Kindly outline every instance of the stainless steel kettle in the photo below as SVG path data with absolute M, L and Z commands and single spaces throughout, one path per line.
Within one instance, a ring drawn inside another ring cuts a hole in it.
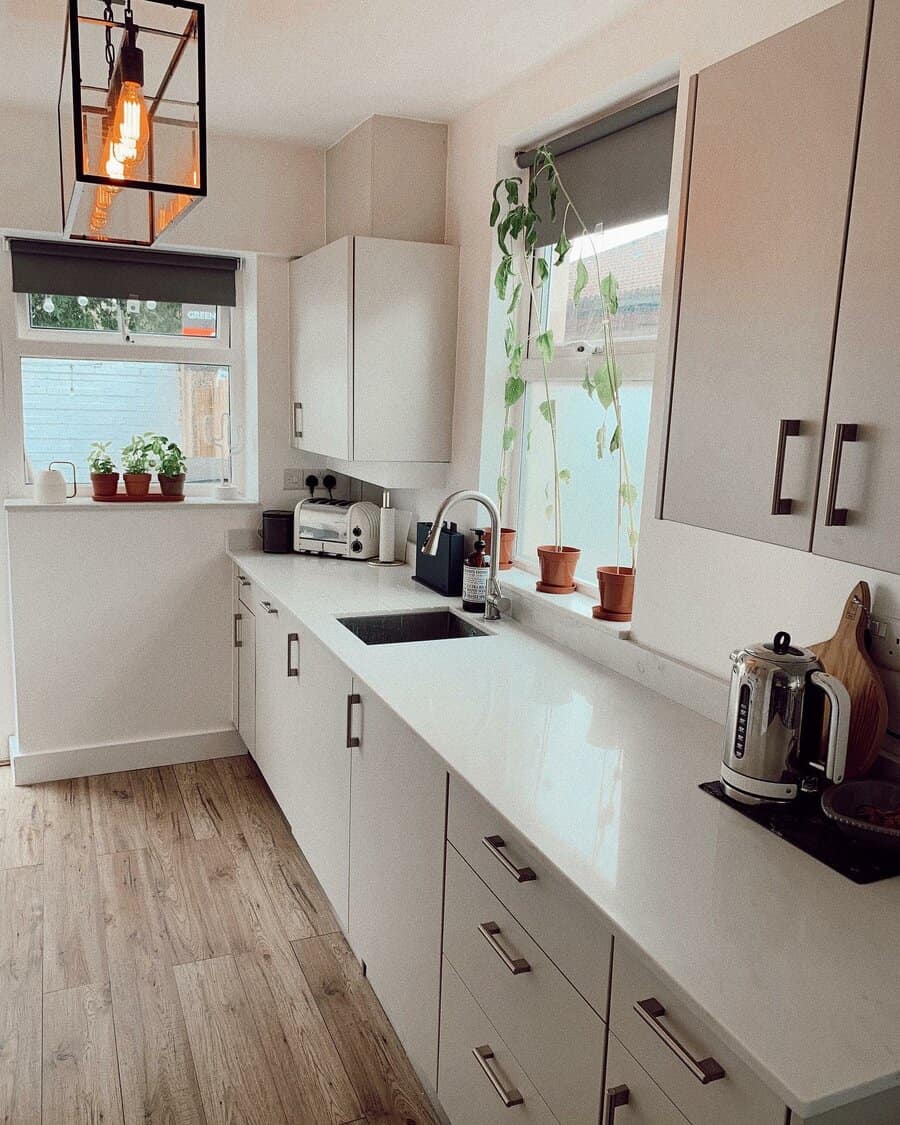
M 825 672 L 812 650 L 792 646 L 789 633 L 778 632 L 772 641 L 732 651 L 732 670 L 721 778 L 727 796 L 747 804 L 793 801 L 801 791 L 816 791 L 824 779 L 838 784 L 844 778 L 851 702 L 844 683 Z M 830 703 L 827 757 L 822 763 L 820 753 L 825 697 Z

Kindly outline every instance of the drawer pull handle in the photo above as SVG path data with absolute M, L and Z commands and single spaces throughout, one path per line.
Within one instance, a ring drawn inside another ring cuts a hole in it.
M 495 1061 L 495 1055 L 489 1045 L 483 1045 L 472 1049 L 472 1053 L 481 1068 L 505 1106 L 509 1108 L 524 1104 L 524 1098 L 515 1087 L 506 1085 L 491 1064 Z
M 251 581 L 242 575 L 241 574 L 238 578 L 240 585 L 244 588 L 248 587 L 252 585 Z
M 241 648 L 243 644 L 241 636 L 241 627 L 242 615 L 238 613 L 233 614 L 233 642 L 235 648 Z
M 843 447 L 845 443 L 852 443 L 858 441 L 858 425 L 850 423 L 836 423 L 831 457 L 824 526 L 845 526 L 848 518 L 848 509 L 837 506 L 838 491 L 842 461 Z
M 614 1125 L 616 1109 L 622 1106 L 628 1105 L 630 1100 L 630 1091 L 628 1085 L 621 1085 L 608 1088 L 606 1092 L 606 1100 L 605 1125 Z
M 725 1077 L 725 1071 L 714 1058 L 695 1059 L 689 1052 L 659 1021 L 665 1014 L 665 1007 L 655 998 L 651 998 L 634 1003 L 634 1010 L 641 1018 L 679 1059 L 696 1079 L 704 1085 Z
M 299 677 L 299 635 L 296 631 L 288 634 L 287 639 L 287 678 Z M 292 663 L 292 653 L 294 645 L 296 645 L 298 658 L 296 665 Z
M 784 471 L 787 438 L 799 436 L 801 427 L 800 420 L 781 419 L 779 429 L 771 509 L 771 515 L 788 515 L 792 513 L 793 499 L 781 497 Z
M 482 842 L 488 850 L 519 883 L 529 882 L 537 879 L 536 874 L 532 868 L 527 866 L 519 868 L 515 866 L 506 854 L 502 851 L 506 846 L 504 839 L 498 835 L 483 836 Z
M 346 715 L 346 748 L 350 749 L 359 748 L 361 744 L 360 737 L 352 734 L 353 706 L 361 704 L 361 696 L 357 693 L 347 694 Z
M 518 975 L 531 972 L 531 965 L 524 957 L 512 957 L 503 947 L 498 939 L 501 933 L 501 929 L 497 923 L 493 921 L 478 924 L 478 930 L 503 963 L 513 975 Z
M 277 608 L 273 607 L 270 602 L 266 601 L 262 601 L 261 605 L 265 610 L 267 614 L 273 614 L 277 616 L 278 612 Z

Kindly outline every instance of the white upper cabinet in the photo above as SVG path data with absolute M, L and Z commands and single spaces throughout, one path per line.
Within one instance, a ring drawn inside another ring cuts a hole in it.
M 849 0 L 707 69 L 697 75 L 692 134 L 688 124 L 686 210 L 662 517 L 804 550 L 810 550 L 828 387 L 835 312 L 838 298 L 867 40 L 869 0 Z M 890 284 L 880 294 L 889 301 Z
M 448 462 L 450 458 L 457 315 L 458 251 L 456 247 L 361 237 L 345 237 L 291 263 L 291 305 L 293 446 L 348 462 Z

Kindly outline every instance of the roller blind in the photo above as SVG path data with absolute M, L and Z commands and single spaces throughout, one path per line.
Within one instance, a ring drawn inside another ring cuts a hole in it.
M 238 258 L 101 246 L 81 243 L 10 239 L 13 285 L 15 292 L 39 292 L 62 295 L 149 300 L 229 306 L 236 304 L 235 274 L 240 265 Z
M 672 88 L 551 142 L 547 146 L 554 154 L 559 172 L 587 228 L 591 230 L 601 225 L 605 230 L 667 213 L 674 137 L 677 88 Z M 545 177 L 541 177 L 536 206 L 545 219 L 538 227 L 538 246 L 556 243 L 562 228 L 563 209 L 551 220 Z M 535 160 L 536 149 L 517 155 L 519 167 L 529 168 Z

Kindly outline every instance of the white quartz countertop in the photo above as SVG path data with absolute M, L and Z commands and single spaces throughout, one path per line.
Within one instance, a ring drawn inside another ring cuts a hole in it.
M 491 637 L 368 647 L 336 620 L 341 615 L 460 605 L 413 583 L 409 567 L 379 570 L 357 562 L 235 551 L 231 557 L 255 581 L 313 632 L 454 770 L 511 822 L 607 916 L 615 932 L 626 936 L 670 979 L 791 1108 L 805 1118 L 900 1084 L 900 878 L 859 887 L 699 790 L 698 783 L 718 777 L 723 728 L 627 678 L 554 645 L 508 620 L 490 624 Z

